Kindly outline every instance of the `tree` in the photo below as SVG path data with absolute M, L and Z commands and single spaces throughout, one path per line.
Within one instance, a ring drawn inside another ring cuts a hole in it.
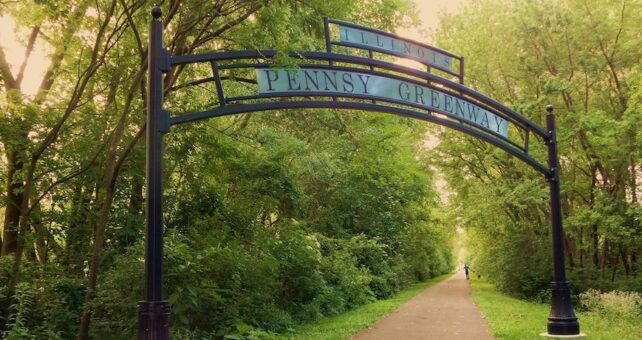
M 557 114 L 561 158 L 566 257 L 574 282 L 581 287 L 598 278 L 616 280 L 618 268 L 623 268 L 623 279 L 636 275 L 636 262 L 640 252 L 639 186 L 640 150 L 639 138 L 641 111 L 631 100 L 637 91 L 640 51 L 635 46 L 638 39 L 640 1 L 541 2 L 525 1 L 474 1 L 460 14 L 444 17 L 439 34 L 440 45 L 466 56 L 467 83 L 481 91 L 510 105 L 544 127 L 544 105 L 552 103 Z M 532 282 L 517 281 L 518 285 L 506 289 L 530 296 L 545 288 L 550 271 L 544 270 L 550 261 L 545 257 L 516 259 L 512 254 L 520 249 L 535 247 L 530 253 L 549 254 L 548 209 L 541 182 L 525 181 L 522 177 L 532 175 L 505 155 L 492 152 L 484 146 L 447 133 L 438 153 L 445 159 L 443 168 L 457 196 L 454 204 L 465 216 L 465 225 L 473 230 L 481 259 L 497 281 L 507 284 L 514 282 L 511 272 Z M 544 160 L 541 144 L 531 143 L 531 153 Z M 474 25 L 467 19 L 474 14 L 476 19 Z
M 416 255 L 401 245 L 409 236 L 439 235 L 439 240 L 449 238 L 446 230 L 437 231 L 426 207 L 434 196 L 426 166 L 417 160 L 415 146 L 424 134 L 418 126 L 399 119 L 321 111 L 309 116 L 300 112 L 243 115 L 177 131 L 168 147 L 168 254 L 169 258 L 168 288 L 175 305 L 177 331 L 204 334 L 232 332 L 239 323 L 281 331 L 293 321 L 303 321 L 338 312 L 391 293 L 418 277 L 432 276 L 448 268 L 448 248 L 432 245 Z M 29 63 L 13 74 L 0 47 L 3 121 L 0 136 L 6 155 L 7 202 L 0 275 L 5 301 L 3 336 L 26 334 L 36 337 L 101 337 L 113 335 L 113 328 L 129 331 L 137 292 L 130 285 L 138 279 L 142 241 L 143 178 L 146 47 L 150 2 L 133 0 L 0 2 L 0 11 L 14 17 L 25 34 L 26 62 L 36 43 L 51 44 L 50 67 L 33 99 L 18 91 Z M 213 50 L 275 48 L 282 50 L 323 49 L 321 16 L 327 15 L 389 30 L 412 20 L 410 4 L 400 0 L 372 1 L 173 1 L 163 4 L 166 45 L 174 55 Z M 169 109 L 203 109 L 212 99 L 202 88 L 184 85 L 209 73 L 199 68 L 178 68 L 166 77 L 165 88 Z M 220 324 L 187 315 L 203 307 L 188 303 L 196 294 L 203 294 Z M 264 285 L 238 284 L 238 277 L 253 278 Z M 183 261 L 203 261 L 203 267 L 183 268 Z M 309 280 L 323 279 L 312 285 L 299 285 L 294 277 Z M 237 314 L 216 313 L 222 302 Z M 184 249 L 191 247 L 203 251 L 200 259 Z M 418 257 L 434 257 L 427 269 Z M 287 254 L 308 253 L 306 262 Z M 232 91 L 243 92 L 243 83 L 231 84 Z M 386 161 L 382 166 L 372 161 L 378 157 Z M 15 323 L 17 312 L 26 317 Z M 327 204 L 329 200 L 351 204 Z M 252 267 L 257 257 L 262 265 Z M 213 151 L 205 151 L 214 140 Z M 252 307 L 263 306 L 261 314 Z M 194 280 L 181 282 L 179 276 Z M 333 166 L 320 174 L 325 165 Z

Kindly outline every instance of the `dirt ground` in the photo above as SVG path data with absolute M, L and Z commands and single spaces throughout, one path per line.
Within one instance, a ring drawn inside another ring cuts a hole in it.
M 358 340 L 389 339 L 399 340 L 414 339 L 493 339 L 490 333 L 488 325 L 478 308 L 474 303 L 470 294 L 470 286 L 465 278 L 463 271 L 459 271 L 448 279 L 428 288 L 413 298 L 389 315 L 353 337 Z

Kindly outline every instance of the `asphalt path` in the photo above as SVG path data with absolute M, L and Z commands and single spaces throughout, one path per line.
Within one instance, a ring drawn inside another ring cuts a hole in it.
M 353 339 L 361 340 L 388 339 L 396 340 L 417 339 L 493 339 L 486 321 L 472 299 L 470 286 L 464 275 L 463 271 L 459 271 L 448 279 L 426 289 L 390 314 L 356 335 Z

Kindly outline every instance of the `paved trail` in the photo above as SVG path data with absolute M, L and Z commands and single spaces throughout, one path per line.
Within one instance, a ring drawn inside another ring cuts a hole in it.
M 464 276 L 463 272 L 459 272 L 448 279 L 428 288 L 401 306 L 394 312 L 358 334 L 353 339 L 361 340 L 388 339 L 396 340 L 417 339 L 472 339 L 476 340 L 493 339 L 490 334 L 488 326 L 470 295 L 470 287 Z

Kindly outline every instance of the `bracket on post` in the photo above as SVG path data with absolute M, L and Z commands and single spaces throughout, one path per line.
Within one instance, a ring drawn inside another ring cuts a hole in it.
M 557 181 L 556 174 L 557 169 L 554 167 L 552 167 L 547 170 L 549 171 L 546 175 L 546 177 L 549 182 L 553 182 Z
M 163 48 L 159 51 L 160 53 L 158 61 L 158 67 L 160 71 L 164 73 L 168 73 L 171 69 L 171 54 L 167 49 Z
M 162 109 L 161 108 L 158 118 L 158 131 L 162 133 L 168 133 L 170 130 L 170 112 L 166 110 Z

